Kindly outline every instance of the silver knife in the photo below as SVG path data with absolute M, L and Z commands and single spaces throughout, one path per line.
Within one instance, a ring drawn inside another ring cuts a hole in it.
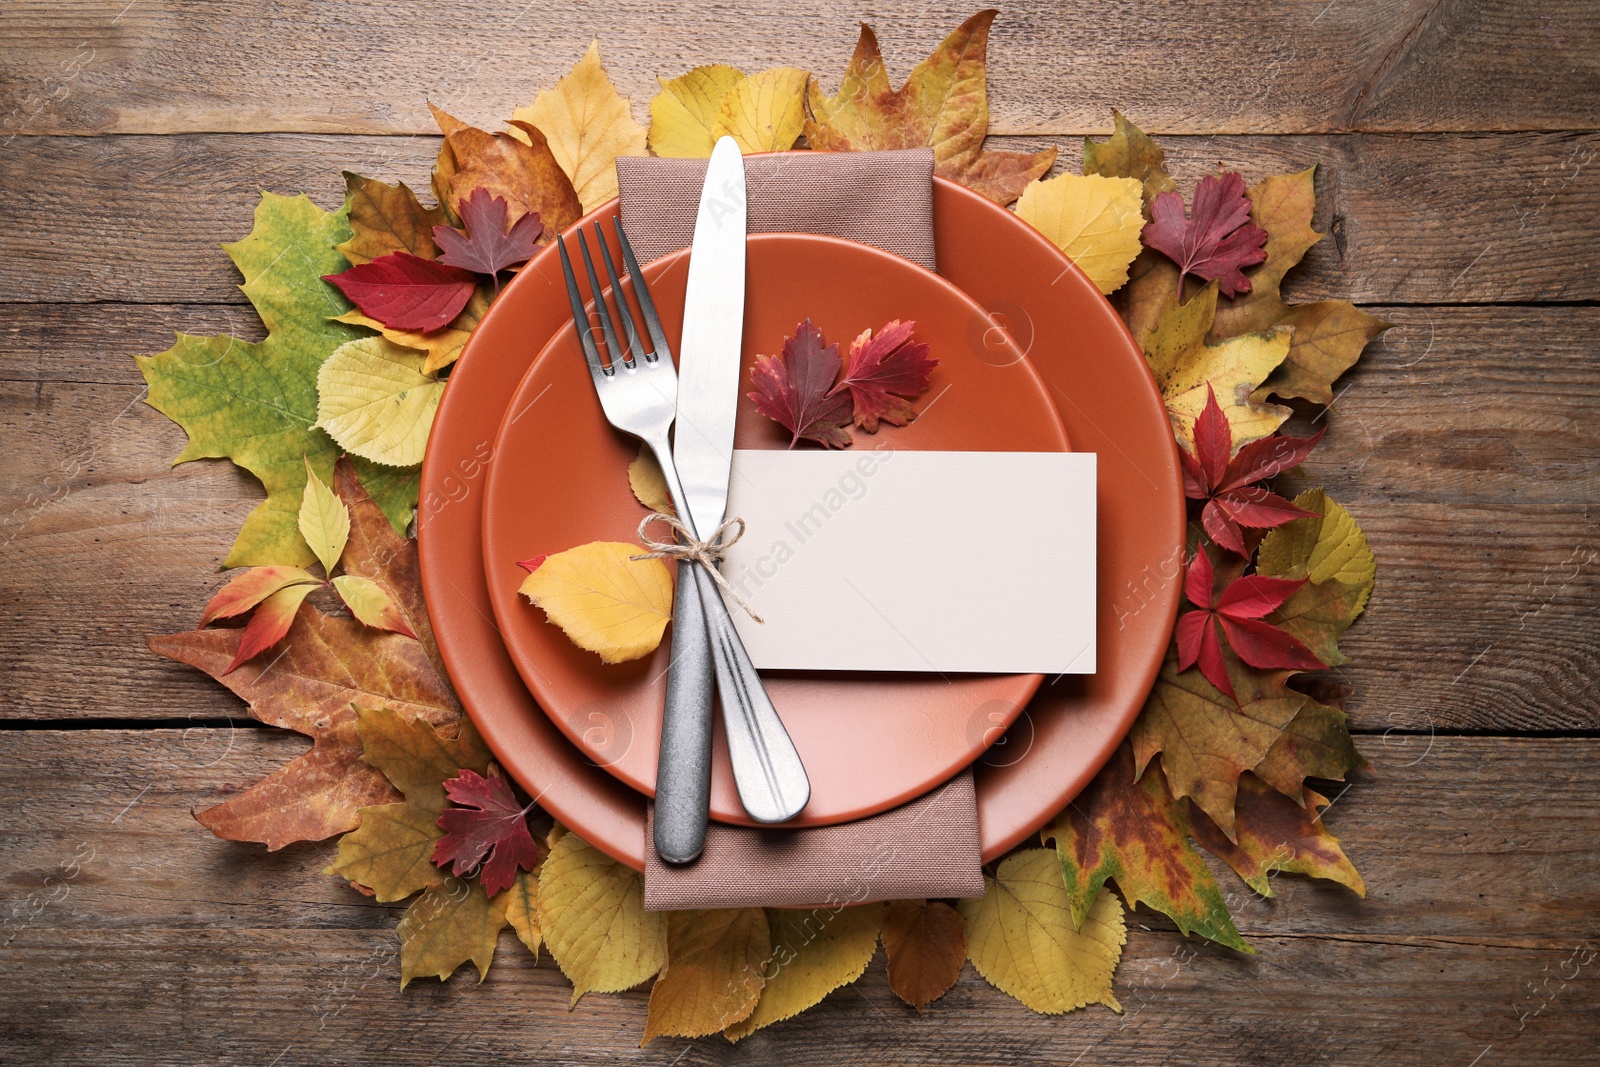
M 721 595 L 699 567 L 680 565 L 674 606 L 674 630 L 682 634 L 710 625 L 709 642 L 674 641 L 658 762 L 654 838 L 658 854 L 667 862 L 686 863 L 699 856 L 705 838 L 710 781 L 712 671 L 722 698 L 731 761 L 743 805 L 757 821 L 780 822 L 797 815 L 809 798 L 809 784 L 800 760 L 725 612 L 707 612 L 703 598 Z M 692 244 L 678 365 L 679 387 L 672 454 L 690 514 L 685 517 L 701 537 L 710 536 L 725 518 L 741 367 L 747 220 L 743 157 L 731 137 L 718 140 L 708 165 Z

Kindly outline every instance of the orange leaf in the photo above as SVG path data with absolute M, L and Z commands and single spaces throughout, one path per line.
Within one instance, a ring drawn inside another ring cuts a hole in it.
M 1339 840 L 1325 829 L 1318 810 L 1330 802 L 1308 789 L 1304 807 L 1251 774 L 1240 777 L 1236 813 L 1236 842 L 1230 840 L 1202 813 L 1197 813 L 1193 825 L 1196 841 L 1230 865 L 1246 883 L 1264 896 L 1273 896 L 1269 875 L 1278 870 L 1339 882 L 1364 898 L 1365 882 L 1339 846 Z
M 315 586 L 301 583 L 281 589 L 267 597 L 256 610 L 242 632 L 240 643 L 233 658 L 223 673 L 231 673 L 243 663 L 276 644 L 287 634 L 302 604 Z
M 508 204 L 508 223 L 514 223 L 526 214 L 537 212 L 543 225 L 543 241 L 547 242 L 582 215 L 582 207 L 573 185 L 556 160 L 543 133 L 526 122 L 514 121 L 510 124 L 527 136 L 527 142 L 509 133 L 494 135 L 464 124 L 434 107 L 434 115 L 446 137 L 437 161 L 434 179 L 435 195 L 459 217 L 462 202 L 476 189 L 483 188 L 493 197 L 502 197 Z
M 299 567 L 267 566 L 250 569 L 224 586 L 206 606 L 198 628 L 203 628 L 217 619 L 237 616 L 255 607 L 263 601 L 283 589 L 300 584 L 319 585 L 321 580 Z
M 836 96 L 825 98 L 814 78 L 809 89 L 806 135 L 812 148 L 839 151 L 867 151 L 932 146 L 936 173 L 1005 205 L 1016 199 L 1030 182 L 1048 172 L 1058 152 L 1054 147 L 1035 154 L 983 150 L 989 122 L 986 92 L 986 53 L 989 30 L 997 11 L 990 9 L 975 14 L 949 35 L 912 73 L 900 90 L 892 89 L 875 34 L 865 24 Z
M 964 924 L 960 914 L 948 905 L 938 901 L 897 901 L 888 906 L 881 933 L 887 956 L 887 971 L 890 987 L 900 998 L 920 1011 L 929 1003 L 941 996 L 955 984 L 964 962 L 966 950 Z

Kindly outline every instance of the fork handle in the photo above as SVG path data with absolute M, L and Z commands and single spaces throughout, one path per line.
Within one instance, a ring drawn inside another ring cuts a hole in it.
M 697 581 L 689 576 L 698 569 L 689 563 L 680 563 L 674 597 L 673 632 L 657 768 L 653 835 L 656 852 L 667 863 L 686 864 L 699 857 L 706 839 L 710 785 L 714 667 Z

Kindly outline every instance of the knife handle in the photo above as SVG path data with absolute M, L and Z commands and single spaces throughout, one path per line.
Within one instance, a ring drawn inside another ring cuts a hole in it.
M 673 633 L 657 769 L 653 836 L 657 853 L 666 863 L 685 864 L 697 859 L 703 848 L 707 830 L 711 766 L 711 742 L 714 671 L 698 583 L 687 576 L 699 569 L 686 562 L 680 563 L 674 597 Z

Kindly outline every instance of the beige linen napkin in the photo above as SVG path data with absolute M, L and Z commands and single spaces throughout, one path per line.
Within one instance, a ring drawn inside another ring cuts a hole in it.
M 876 816 L 834 826 L 797 829 L 755 829 L 712 823 L 701 859 L 684 867 L 665 866 L 654 853 L 649 818 L 646 827 L 645 905 L 648 910 L 741 906 L 838 905 L 875 900 L 980 896 L 984 891 L 972 773 L 968 769 L 920 798 Z M 920 149 L 877 153 L 792 153 L 751 157 L 746 162 L 749 231 L 822 233 L 876 246 L 935 270 L 932 216 L 932 151 Z M 617 161 L 622 221 L 641 263 L 690 246 L 707 161 L 624 156 Z

